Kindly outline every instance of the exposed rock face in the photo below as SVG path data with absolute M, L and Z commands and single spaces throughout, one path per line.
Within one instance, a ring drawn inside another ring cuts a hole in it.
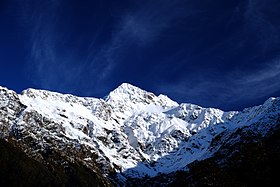
M 24 110 L 26 107 L 20 101 L 18 96 L 15 92 L 2 87 L 0 87 L 0 138 L 3 138 L 8 136 L 10 131 L 10 127 L 15 123 L 16 123 L 17 118 L 20 114 L 20 112 Z
M 90 186 L 111 186 L 110 182 L 105 178 L 96 165 L 95 158 L 97 157 L 84 145 L 79 144 L 77 141 L 68 139 L 61 134 L 66 130 L 60 125 L 43 116 L 34 110 L 27 110 L 25 105 L 22 104 L 17 94 L 14 92 L 1 87 L 0 90 L 0 126 L 1 130 L 0 135 L 5 141 L 1 139 L 1 149 L 0 158 L 1 164 L 0 168 L 1 174 L 0 186 Z M 92 160 L 81 160 L 86 157 L 92 158 Z
M 20 146 L 16 142 L 9 140 L 9 142 L 0 139 L 0 185 L 3 186 L 74 186 L 111 186 L 109 182 L 100 174 L 86 167 L 82 164 L 78 162 L 74 163 L 67 163 L 67 158 L 63 158 L 58 152 L 52 154 L 52 160 L 48 159 L 45 160 L 47 163 L 42 163 L 38 161 L 31 157 L 29 157 L 25 154 Z M 64 163 L 60 164 L 56 164 L 55 160 L 64 160 Z
M 23 91 L 21 95 L 0 86 L 0 137 L 23 151 L 33 160 L 40 163 L 51 175 L 60 176 L 58 184 L 66 184 L 69 179 L 74 177 L 78 185 L 84 185 L 83 181 L 92 182 L 83 178 L 90 175 L 101 186 L 110 186 L 109 178 L 115 185 L 136 185 L 135 181 L 145 181 L 150 185 L 148 178 L 160 177 L 163 182 L 159 185 L 167 185 L 176 184 L 178 177 L 182 175 L 188 181 L 191 176 L 192 168 L 200 163 L 204 163 L 209 160 L 215 162 L 219 168 L 223 168 L 236 152 L 241 151 L 233 149 L 242 143 L 245 147 L 252 143 L 262 141 L 279 129 L 280 103 L 280 98 L 271 98 L 262 105 L 245 109 L 240 112 L 235 111 L 226 112 L 213 108 L 205 108 L 191 104 L 178 104 L 164 95 L 156 95 L 126 83 L 124 83 L 109 94 L 105 99 L 87 98 L 41 90 L 30 89 Z
M 280 165 L 280 120 L 279 118 L 278 128 L 273 130 L 264 137 L 260 134 L 250 130 L 246 127 L 244 127 L 231 134 L 232 135 L 223 140 L 217 138 L 214 142 L 223 144 L 218 151 L 213 156 L 203 160 L 194 162 L 188 165 L 188 171 L 178 171 L 167 174 L 161 174 L 152 178 L 131 178 L 126 181 L 126 186 L 136 186 L 141 183 L 144 186 L 222 186 L 277 186 L 279 175 L 278 177 L 278 172 Z

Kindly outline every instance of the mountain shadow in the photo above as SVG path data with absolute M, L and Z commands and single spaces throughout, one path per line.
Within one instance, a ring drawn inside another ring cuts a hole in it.
M 53 163 L 49 163 L 45 165 L 29 157 L 23 152 L 21 148 L 15 146 L 13 141 L 8 142 L 0 138 L 0 187 L 11 186 L 111 186 L 107 179 L 103 178 L 101 174 L 96 173 L 82 165 L 78 163 L 69 164 L 67 168 L 59 167 Z
M 141 179 L 133 178 L 128 178 L 125 186 L 196 186 L 277 186 L 279 179 L 278 175 L 280 166 L 280 123 L 278 123 L 275 130 L 268 133 L 266 137 L 262 137 L 261 134 L 255 132 L 249 129 L 249 127 L 245 127 L 238 129 L 229 137 L 225 141 L 221 142 L 220 137 L 217 136 L 212 143 L 214 144 L 218 143 L 222 145 L 218 151 L 213 155 L 215 156 L 200 161 L 196 161 L 188 165 L 189 171 L 179 171 L 166 174 L 161 174 L 154 177 L 146 177 Z M 239 141 L 235 141 L 237 137 L 241 137 Z

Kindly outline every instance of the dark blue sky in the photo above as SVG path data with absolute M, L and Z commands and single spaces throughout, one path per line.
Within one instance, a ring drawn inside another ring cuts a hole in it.
M 103 97 L 110 91 L 123 82 L 128 82 L 146 90 L 151 91 L 157 94 L 162 93 L 179 102 L 188 102 L 206 106 L 218 107 L 225 110 L 235 110 L 254 105 L 260 104 L 270 96 L 280 96 L 280 0 L 135 0 L 41 0 L 0 0 L 0 85 L 5 86 L 18 92 L 30 87 L 45 89 L 82 96 Z

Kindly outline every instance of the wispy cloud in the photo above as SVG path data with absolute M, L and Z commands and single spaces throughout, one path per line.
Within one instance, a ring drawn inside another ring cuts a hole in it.
M 278 83 L 278 80 L 280 80 L 280 59 L 276 58 L 270 62 L 267 62 L 262 65 L 261 69 L 259 69 L 250 73 L 242 72 L 238 72 L 236 71 L 232 73 L 229 77 L 230 81 L 235 83 L 236 87 L 235 88 L 235 93 L 242 95 L 239 97 L 253 98 L 255 99 L 271 95 L 275 92 L 280 89 L 280 87 Z
M 22 22 L 22 25 L 27 32 L 29 40 L 27 43 L 27 48 L 29 48 L 29 59 L 25 69 L 29 78 L 33 82 L 35 86 L 46 89 L 52 89 L 57 91 L 70 92 L 74 92 L 83 87 L 82 82 L 86 82 L 90 84 L 88 73 L 88 68 L 85 63 L 86 59 L 76 54 L 79 50 L 74 48 L 73 46 L 68 46 L 63 44 L 69 42 L 69 37 L 68 33 L 62 33 L 59 27 L 61 19 L 59 10 L 62 6 L 63 0 L 56 0 L 44 2 L 40 4 L 39 2 L 30 0 L 18 1 L 18 4 L 21 9 L 21 14 L 20 18 Z M 72 40 L 74 40 L 80 37 L 78 36 Z
M 114 36 L 116 38 L 122 38 L 122 39 L 126 38 L 126 42 L 130 41 L 142 46 L 147 45 L 152 42 L 158 39 L 163 31 L 171 26 L 178 20 L 192 14 L 193 10 L 185 5 L 182 5 L 182 1 L 176 0 L 170 1 L 172 0 L 163 0 L 159 1 L 147 1 L 143 3 L 139 4 L 135 10 L 127 12 L 121 17 L 120 23 L 118 27 Z
M 122 9 L 118 14 L 113 17 L 109 27 L 112 32 L 111 37 L 102 43 L 96 42 L 105 25 L 103 25 L 94 33 L 89 37 L 88 50 L 79 55 L 74 46 L 67 46 L 65 43 L 69 42 L 69 38 L 74 41 L 78 41 L 79 35 L 72 38 L 59 29 L 60 24 L 59 20 L 60 10 L 65 0 L 59 0 L 47 1 L 41 4 L 34 0 L 18 0 L 23 11 L 21 18 L 25 20 L 23 25 L 28 26 L 30 37 L 30 60 L 27 70 L 36 85 L 48 89 L 55 89 L 72 92 L 81 89 L 88 94 L 95 93 L 105 88 L 106 83 L 111 79 L 118 66 L 123 65 L 122 60 L 134 49 L 149 47 L 156 42 L 164 38 L 165 31 L 171 28 L 180 21 L 184 22 L 188 16 L 195 15 L 197 10 L 193 7 L 191 1 L 175 0 L 160 0 L 139 2 L 127 9 Z M 217 103 L 222 103 L 239 101 L 251 98 L 262 97 L 271 94 L 278 89 L 278 85 L 273 80 L 280 78 L 279 69 L 279 62 L 277 58 L 274 62 L 268 62 L 257 70 L 252 72 L 240 70 L 226 71 L 220 80 L 214 76 L 206 72 L 202 74 L 195 75 L 188 81 L 189 76 L 184 76 L 180 81 L 168 86 L 170 91 L 175 92 L 179 95 L 186 95 L 186 100 L 191 97 L 191 101 L 195 101 L 199 98 L 208 104 Z M 257 33 L 260 38 L 260 46 L 264 47 L 279 42 L 279 27 L 274 24 L 264 15 L 263 10 L 264 5 L 258 0 L 256 1 L 248 0 L 245 8 L 244 15 L 247 29 L 252 29 Z M 218 48 L 229 40 L 216 44 Z M 163 84 L 160 90 L 166 90 L 166 83 Z M 33 2 L 38 4 L 35 6 L 31 6 Z M 177 69 L 173 67 L 175 71 L 180 68 L 180 63 Z M 174 59 L 170 56 L 169 62 Z
M 101 87 L 105 82 L 109 80 L 116 67 L 121 63 L 123 57 L 134 47 L 145 47 L 159 39 L 162 32 L 166 29 L 171 27 L 174 21 L 191 14 L 191 8 L 185 9 L 180 4 L 184 1 L 176 0 L 161 0 L 140 2 L 136 5 L 122 11 L 112 19 L 115 23 L 111 23 L 112 32 L 110 40 L 96 46 L 96 41 L 104 25 L 88 38 L 90 41 L 87 53 L 83 56 L 76 55 L 73 46 L 65 46 L 66 49 L 61 49 L 61 44 L 69 42 L 67 33 L 62 33 L 59 29 L 61 19 L 60 17 L 60 10 L 65 2 L 64 0 L 48 1 L 41 4 L 36 1 L 30 0 L 17 1 L 22 10 L 21 18 L 24 22 L 23 26 L 29 30 L 30 48 L 30 61 L 27 69 L 35 84 L 46 89 L 58 89 L 66 91 L 74 91 L 81 88 L 81 85 L 87 85 L 83 87 Z M 78 40 L 79 36 L 74 36 L 73 41 Z M 86 84 L 81 82 L 87 82 Z
M 202 52 L 198 53 L 199 56 L 209 55 L 211 57 L 212 51 L 220 53 L 226 57 L 221 63 L 231 62 L 232 66 L 228 65 L 218 73 L 216 68 L 217 62 L 213 62 L 213 69 L 209 70 L 198 70 L 196 66 L 191 70 L 191 65 L 184 75 L 180 77 L 178 82 L 169 83 L 163 82 L 158 89 L 163 92 L 169 95 L 174 95 L 181 99 L 182 102 L 192 102 L 208 106 L 214 106 L 228 109 L 244 107 L 254 100 L 267 98 L 280 91 L 279 81 L 280 79 L 280 59 L 279 54 L 280 34 L 280 28 L 278 22 L 274 20 L 274 15 L 279 15 L 277 7 L 279 4 L 275 3 L 271 0 L 266 1 L 258 0 L 248 0 L 240 3 L 234 10 L 228 24 L 230 26 L 242 19 L 243 24 L 233 28 L 237 31 L 233 32 L 219 43 Z M 230 53 L 223 54 L 223 46 L 230 46 Z M 245 66 L 251 64 L 252 68 L 242 68 L 243 64 Z M 247 47 L 253 48 L 253 50 L 247 49 Z M 233 61 L 236 59 L 240 60 L 237 62 Z M 190 59 L 194 59 L 194 54 Z M 242 57 L 234 57 L 239 55 Z
M 270 62 L 267 62 L 257 70 L 249 72 L 248 71 L 236 70 L 229 72 L 220 72 L 220 74 L 225 74 L 219 79 L 214 79 L 209 75 L 196 75 L 199 77 L 195 80 L 188 81 L 186 77 L 178 83 L 167 85 L 164 84 L 159 86 L 159 90 L 170 90 L 169 94 L 173 93 L 173 95 L 183 95 L 186 97 L 181 100 L 187 102 L 193 102 L 198 104 L 202 103 L 206 106 L 212 106 L 221 107 L 227 109 L 234 109 L 228 106 L 233 107 L 234 103 L 236 107 L 245 106 L 253 100 L 261 98 L 267 98 L 271 96 L 275 93 L 280 90 L 279 82 L 280 78 L 280 59 L 277 58 Z
M 87 61 L 90 66 L 93 69 L 97 67 L 102 67 L 102 69 L 99 73 L 96 83 L 97 84 L 109 79 L 116 66 L 120 65 L 123 57 L 129 53 L 129 51 L 135 47 L 146 47 L 160 39 L 162 32 L 166 29 L 170 28 L 177 21 L 194 13 L 191 7 L 187 7 L 186 4 L 182 5 L 183 1 L 177 0 L 156 0 L 152 1 L 139 2 L 135 7 L 125 11 L 118 15 L 112 33 L 110 42 L 106 43 L 98 53 L 94 55 L 89 54 Z
M 250 32 L 252 32 L 258 36 L 258 41 L 259 47 L 260 45 L 263 50 L 264 53 L 271 45 L 276 45 L 280 43 L 280 34 L 279 36 L 280 26 L 277 24 L 273 23 L 271 18 L 269 14 L 276 10 L 278 11 L 280 7 L 274 7 L 278 5 L 269 0 L 268 1 L 256 0 L 247 0 L 246 2 L 244 14 L 245 26 L 245 28 L 250 30 Z

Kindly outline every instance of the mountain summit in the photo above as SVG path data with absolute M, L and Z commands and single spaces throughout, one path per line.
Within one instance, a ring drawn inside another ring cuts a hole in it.
M 7 142 L 15 145 L 29 157 L 42 164 L 54 175 L 55 168 L 62 172 L 61 176 L 70 177 L 68 169 L 93 176 L 102 186 L 111 185 L 135 185 L 143 179 L 162 177 L 167 180 L 159 185 L 176 184 L 176 177 L 179 172 L 183 172 L 186 177 L 191 176 L 191 171 L 194 166 L 198 167 L 196 163 L 202 163 L 206 160 L 215 158 L 219 167 L 224 167 L 234 154 L 229 148 L 241 153 L 236 147 L 248 143 L 262 142 L 265 138 L 269 138 L 279 129 L 280 113 L 280 98 L 270 98 L 263 105 L 247 108 L 240 112 L 236 111 L 226 112 L 213 108 L 204 108 L 197 105 L 184 103 L 180 104 L 163 95 L 158 96 L 127 83 L 123 83 L 103 99 L 86 97 L 81 97 L 42 90 L 28 89 L 19 94 L 0 86 L 0 137 Z M 224 155 L 218 159 L 217 155 Z M 61 177 L 58 181 L 64 181 Z M 85 168 L 86 172 L 80 168 Z
M 142 95 L 146 93 L 147 92 L 139 88 L 128 83 L 123 83 L 111 92 L 110 93 L 109 95 L 119 94 L 120 95 L 133 95 L 137 94 L 138 95 Z
M 156 96 L 156 95 L 150 92 L 148 92 L 139 88 L 128 83 L 123 83 L 114 90 L 111 92 L 109 94 L 105 99 L 108 103 L 116 104 L 128 102 L 131 102 L 135 104 L 137 103 L 150 104 L 154 104 L 160 106 L 166 107 L 170 107 L 178 105 L 178 104 L 167 97 L 168 96 L 162 95 Z

